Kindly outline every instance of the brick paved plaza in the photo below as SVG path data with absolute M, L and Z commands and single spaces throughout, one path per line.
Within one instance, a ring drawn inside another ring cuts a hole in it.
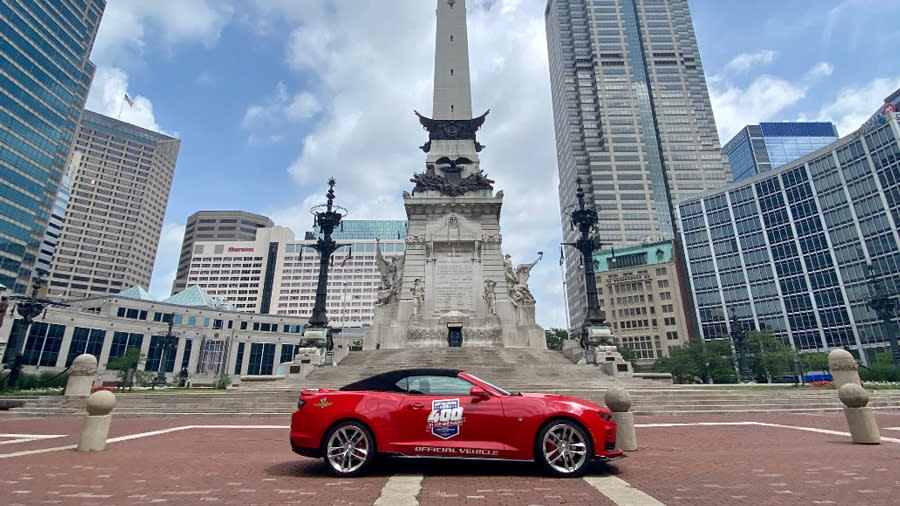
M 556 505 L 817 505 L 895 505 L 900 498 L 900 410 L 877 412 L 883 443 L 871 446 L 851 444 L 842 414 L 710 415 L 691 417 L 637 417 L 639 450 L 609 466 L 596 465 L 585 478 L 564 480 L 545 477 L 532 464 L 395 460 L 379 462 L 371 476 L 354 479 L 336 479 L 328 475 L 321 461 L 297 456 L 290 451 L 287 435 L 288 418 L 212 418 L 208 417 L 114 418 L 107 450 L 83 454 L 72 449 L 81 425 L 81 418 L 0 419 L 0 505 L 127 505 L 131 504 L 264 505 Z

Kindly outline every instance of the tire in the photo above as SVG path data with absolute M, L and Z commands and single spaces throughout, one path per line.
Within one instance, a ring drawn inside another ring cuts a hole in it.
M 331 473 L 339 477 L 351 477 L 358 476 L 366 472 L 376 455 L 375 439 L 370 429 L 360 422 L 348 420 L 338 423 L 325 434 L 322 445 L 323 460 Z
M 593 443 L 587 431 L 574 421 L 565 419 L 554 419 L 543 425 L 536 436 L 535 445 L 535 461 L 549 474 L 558 477 L 579 477 L 585 474 L 593 458 Z

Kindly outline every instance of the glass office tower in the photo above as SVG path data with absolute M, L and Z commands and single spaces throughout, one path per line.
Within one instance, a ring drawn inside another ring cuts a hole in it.
M 32 275 L 71 148 L 72 140 L 88 94 L 95 68 L 88 59 L 105 6 L 105 0 L 56 0 L 52 2 L 27 0 L 5 0 L 0 3 L 0 123 L 0 213 L 0 282 L 16 292 L 25 292 Z
M 580 177 L 590 203 L 599 214 L 599 239 L 617 248 L 670 239 L 675 236 L 674 205 L 680 200 L 726 183 L 731 179 L 720 146 L 687 0 L 548 0 L 545 14 L 559 174 L 559 191 L 564 239 L 573 243 L 576 232 L 570 228 L 568 214 L 575 202 L 576 179 Z M 570 318 L 574 327 L 582 324 L 586 305 L 579 254 L 569 254 L 566 279 Z
M 746 126 L 723 147 L 723 152 L 728 156 L 734 182 L 781 166 L 836 141 L 838 137 L 837 128 L 830 122 L 770 122 Z
M 679 211 L 683 225 L 683 240 L 703 338 L 717 338 L 730 331 L 735 319 L 743 326 L 769 330 L 799 350 L 824 351 L 845 347 L 860 351 L 860 358 L 866 363 L 868 351 L 881 351 L 888 345 L 884 325 L 869 308 L 869 264 L 891 294 L 900 292 L 900 114 L 890 111 L 847 136 L 796 161 L 679 204 Z

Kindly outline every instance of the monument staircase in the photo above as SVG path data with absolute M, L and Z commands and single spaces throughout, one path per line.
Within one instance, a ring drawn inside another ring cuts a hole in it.
M 620 385 L 629 391 L 633 401 L 632 411 L 638 416 L 712 414 L 716 413 L 809 412 L 837 411 L 843 407 L 834 388 L 795 388 L 784 385 L 674 385 L 648 379 L 607 377 L 596 367 L 574 365 L 557 351 L 513 348 L 420 348 L 353 352 L 338 366 L 320 367 L 306 378 L 269 381 L 244 381 L 240 387 L 226 391 L 127 393 L 117 394 L 117 405 L 113 414 L 119 416 L 166 416 L 189 415 L 224 416 L 285 416 L 285 424 L 294 408 L 300 388 L 335 388 L 380 372 L 404 368 L 459 368 L 511 391 L 537 392 L 576 396 L 602 404 L 607 389 Z M 84 399 L 69 399 L 59 396 L 14 397 L 19 406 L 0 411 L 0 416 L 52 416 L 84 414 Z M 900 390 L 877 390 L 870 392 L 870 407 L 878 409 L 900 409 Z

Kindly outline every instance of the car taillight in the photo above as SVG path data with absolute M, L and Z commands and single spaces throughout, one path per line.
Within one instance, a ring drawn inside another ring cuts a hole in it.
M 298 399 L 298 401 L 297 408 L 300 409 L 306 404 L 306 401 L 302 399 L 302 397 Z
M 597 413 L 602 419 L 607 421 L 611 420 L 611 413 L 605 412 L 597 412 Z

